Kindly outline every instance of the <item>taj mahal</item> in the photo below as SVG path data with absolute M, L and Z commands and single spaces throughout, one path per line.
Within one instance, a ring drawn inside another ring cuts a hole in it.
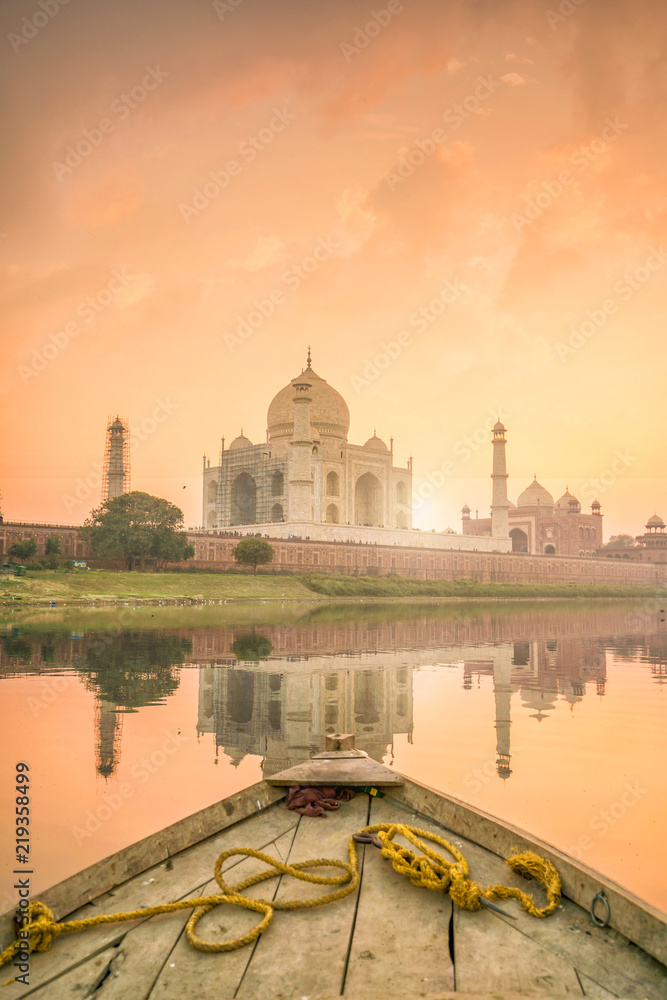
M 504 468 L 504 427 L 502 460 L 498 480 L 494 479 L 494 530 L 483 536 L 469 536 L 452 532 L 420 531 L 412 527 L 412 457 L 404 467 L 395 464 L 392 438 L 388 445 L 374 433 L 363 445 L 348 442 L 350 419 L 349 409 L 342 395 L 313 370 L 309 348 L 306 367 L 274 396 L 268 408 L 266 440 L 255 444 L 241 432 L 226 449 L 223 437 L 218 466 L 203 456 L 203 524 L 206 529 L 233 528 L 243 533 L 260 529 L 274 537 L 299 537 L 321 540 L 368 542 L 438 548 L 507 552 L 512 550 L 502 492 L 507 477 Z
M 255 444 L 241 432 L 226 448 L 222 437 L 219 461 L 214 467 L 204 455 L 202 525 L 209 531 L 232 528 L 242 534 L 259 532 L 278 538 L 375 543 L 434 549 L 486 552 L 512 552 L 589 556 L 602 545 L 602 516 L 599 502 L 595 500 L 588 515 L 582 511 L 580 502 L 567 490 L 557 503 L 535 479 L 513 505 L 507 495 L 506 429 L 499 419 L 491 431 L 492 459 L 490 517 L 473 517 L 467 504 L 462 511 L 462 533 L 415 530 L 412 523 L 412 457 L 405 466 L 395 465 L 393 439 L 387 444 L 374 432 L 363 445 L 348 442 L 350 414 L 343 396 L 314 371 L 309 348 L 306 367 L 274 396 L 268 408 L 266 439 Z

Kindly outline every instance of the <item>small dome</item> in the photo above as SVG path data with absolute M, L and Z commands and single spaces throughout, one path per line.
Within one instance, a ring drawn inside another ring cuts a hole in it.
M 229 450 L 239 450 L 248 448 L 253 447 L 252 442 L 246 437 L 242 433 L 234 439 L 229 446 Z
M 646 528 L 653 527 L 665 527 L 665 523 L 661 517 L 655 513 L 648 520 L 646 524 Z
M 554 504 L 554 500 L 551 494 L 542 486 L 537 481 L 535 477 L 533 482 L 520 494 L 517 500 L 517 508 L 536 506 L 553 508 Z
M 454 535 L 458 534 L 455 530 L 450 527 L 448 527 L 444 530 L 443 534 Z
M 118 416 L 111 425 L 111 430 L 124 430 L 124 426 L 122 422 Z
M 368 439 L 363 446 L 367 450 L 381 453 L 385 453 L 389 451 L 387 445 L 374 433 L 373 437 Z
M 470 514 L 471 510 L 471 508 L 466 504 L 465 504 L 462 509 L 462 513 L 466 514 Z
M 493 431 L 499 433 L 503 432 L 502 433 L 506 432 L 506 428 L 505 427 L 499 419 L 496 423 L 493 428 Z
M 567 486 L 564 494 L 557 500 L 555 506 L 557 510 L 568 510 L 572 504 L 576 504 L 580 510 L 581 505 L 577 498 L 570 493 Z

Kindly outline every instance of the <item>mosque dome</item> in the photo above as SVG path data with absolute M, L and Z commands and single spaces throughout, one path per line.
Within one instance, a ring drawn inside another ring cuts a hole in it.
M 246 437 L 242 433 L 232 441 L 229 446 L 229 450 L 238 450 L 253 447 L 252 442 Z
M 570 505 L 575 503 L 580 510 L 581 505 L 577 498 L 570 493 L 567 485 L 564 493 L 556 502 L 555 506 L 557 510 L 567 510 L 571 509 Z
M 269 405 L 267 417 L 267 425 L 270 438 L 291 437 L 293 433 L 295 385 L 307 379 L 311 386 L 309 394 L 311 400 L 310 411 L 311 425 L 323 436 L 340 438 L 347 440 L 350 422 L 349 410 L 342 395 L 311 369 L 310 364 L 305 370 L 278 392 Z
M 646 524 L 646 528 L 657 527 L 665 527 L 665 523 L 661 517 L 655 513 L 648 520 Z
M 537 481 L 535 477 L 533 482 L 520 494 L 517 500 L 517 508 L 537 506 L 554 508 L 554 500 L 551 494 L 542 486 Z
M 368 450 L 380 453 L 387 453 L 389 450 L 386 444 L 374 433 L 374 435 L 366 441 L 363 447 Z

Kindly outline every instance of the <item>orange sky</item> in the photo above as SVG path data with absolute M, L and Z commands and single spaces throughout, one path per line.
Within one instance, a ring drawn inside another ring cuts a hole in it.
M 414 517 L 419 527 L 457 527 L 463 502 L 486 513 L 490 502 L 490 445 L 466 446 L 499 410 L 507 427 L 511 499 L 535 474 L 558 497 L 567 484 L 587 506 L 595 492 L 603 504 L 606 533 L 638 532 L 654 509 L 667 518 L 667 458 L 664 447 L 665 285 L 667 266 L 665 157 L 666 23 L 659 0 L 587 0 L 579 6 L 548 0 L 393 0 L 370 7 L 352 0 L 161 2 L 4 0 L 0 14 L 5 93 L 0 229 L 3 412 L 0 427 L 2 508 L 5 518 L 80 523 L 100 500 L 94 482 L 102 459 L 107 416 L 127 416 L 133 433 L 132 484 L 182 505 L 188 526 L 201 521 L 201 453 L 217 456 L 220 435 L 263 438 L 269 399 L 301 369 L 310 342 L 314 368 L 346 397 L 351 411 L 351 441 L 393 434 L 399 464 L 413 454 L 416 487 L 452 460 L 457 470 Z M 254 330 L 242 326 L 259 303 L 266 313 Z

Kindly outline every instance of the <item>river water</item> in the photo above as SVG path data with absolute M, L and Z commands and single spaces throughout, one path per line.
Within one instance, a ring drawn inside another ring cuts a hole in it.
M 316 605 L 261 603 L 241 605 L 21 612 L 0 620 L 0 702 L 2 706 L 0 812 L 3 847 L 0 910 L 13 906 L 15 764 L 26 762 L 30 781 L 30 866 L 35 893 L 119 849 L 235 791 L 323 749 L 327 732 L 355 732 L 357 747 L 413 778 L 467 801 L 530 832 L 573 855 L 667 912 L 664 846 L 667 841 L 667 616 L 659 602 L 374 604 Z

